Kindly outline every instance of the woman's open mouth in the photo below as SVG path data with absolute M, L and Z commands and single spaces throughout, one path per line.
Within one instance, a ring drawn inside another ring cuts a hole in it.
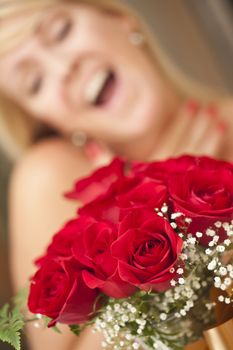
M 85 94 L 85 98 L 87 102 L 93 106 L 105 106 L 110 103 L 111 100 L 113 96 L 116 85 L 116 74 L 111 70 L 106 70 L 104 71 L 100 71 L 94 75 L 94 76 L 89 83 L 86 89 Z

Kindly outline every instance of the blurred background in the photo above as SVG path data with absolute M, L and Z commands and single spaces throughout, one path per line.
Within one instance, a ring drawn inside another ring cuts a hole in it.
M 233 92 L 233 71 L 232 67 L 233 53 L 233 0 L 133 0 L 124 0 L 143 16 L 163 49 L 168 55 L 172 63 L 175 64 L 180 71 L 198 81 L 208 86 L 213 86 L 230 94 Z M 0 306 L 9 299 L 12 293 L 9 275 L 8 252 L 7 207 L 7 194 L 9 182 L 9 176 L 12 169 L 12 164 L 0 149 Z M 6 350 L 11 348 L 0 343 L 0 350 Z M 25 344 L 22 349 L 27 349 Z
M 2 152 L 0 152 L 0 307 L 3 303 L 7 302 L 11 294 L 11 290 L 9 274 L 8 257 L 8 250 L 7 229 L 7 193 L 9 177 L 11 166 L 10 162 L 6 158 Z M 5 344 L 0 344 L 0 350 L 11 349 L 4 345 Z

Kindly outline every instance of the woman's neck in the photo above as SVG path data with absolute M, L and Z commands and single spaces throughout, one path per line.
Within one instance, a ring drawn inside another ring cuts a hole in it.
M 130 160 L 141 160 L 145 161 L 147 160 L 151 160 L 155 159 L 156 149 L 161 140 L 165 137 L 167 131 L 170 126 L 171 120 L 174 122 L 182 103 L 182 98 L 176 93 L 171 89 L 167 95 L 167 102 L 163 112 L 163 116 L 159 116 L 161 121 L 161 124 L 156 123 L 144 133 L 138 137 L 123 144 L 115 144 L 111 146 L 115 154 L 118 154 Z

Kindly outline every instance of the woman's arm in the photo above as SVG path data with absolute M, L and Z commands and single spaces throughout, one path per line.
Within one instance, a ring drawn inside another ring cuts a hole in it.
M 32 149 L 19 164 L 16 168 L 12 177 L 10 192 L 10 206 L 9 210 L 10 218 L 10 233 L 11 267 L 13 284 L 16 291 L 24 287 L 30 277 L 34 272 L 33 261 L 42 254 L 49 243 L 53 235 L 60 229 L 64 222 L 73 217 L 77 209 L 77 202 L 69 201 L 62 197 L 62 194 L 71 188 L 76 178 L 85 176 L 93 169 L 89 162 L 78 149 L 64 141 L 58 139 L 54 139 L 42 143 Z M 62 350 L 68 350 L 99 349 L 98 344 L 99 343 L 98 336 L 92 336 L 88 341 L 87 339 L 90 335 L 87 331 L 79 339 L 70 333 L 67 326 L 60 327 L 63 333 L 62 335 L 57 334 L 51 330 L 37 329 L 32 324 L 28 325 L 27 334 L 31 350 L 51 349 Z

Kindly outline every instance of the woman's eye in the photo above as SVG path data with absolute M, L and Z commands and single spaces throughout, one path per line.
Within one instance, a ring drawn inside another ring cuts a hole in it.
M 70 19 L 57 19 L 53 25 L 50 37 L 52 42 L 60 42 L 64 40 L 68 35 L 72 27 L 72 23 Z
M 28 94 L 32 96 L 34 96 L 39 93 L 42 87 L 42 77 L 40 76 L 36 77 L 30 82 L 30 86 L 29 84 L 27 91 L 28 89 Z

